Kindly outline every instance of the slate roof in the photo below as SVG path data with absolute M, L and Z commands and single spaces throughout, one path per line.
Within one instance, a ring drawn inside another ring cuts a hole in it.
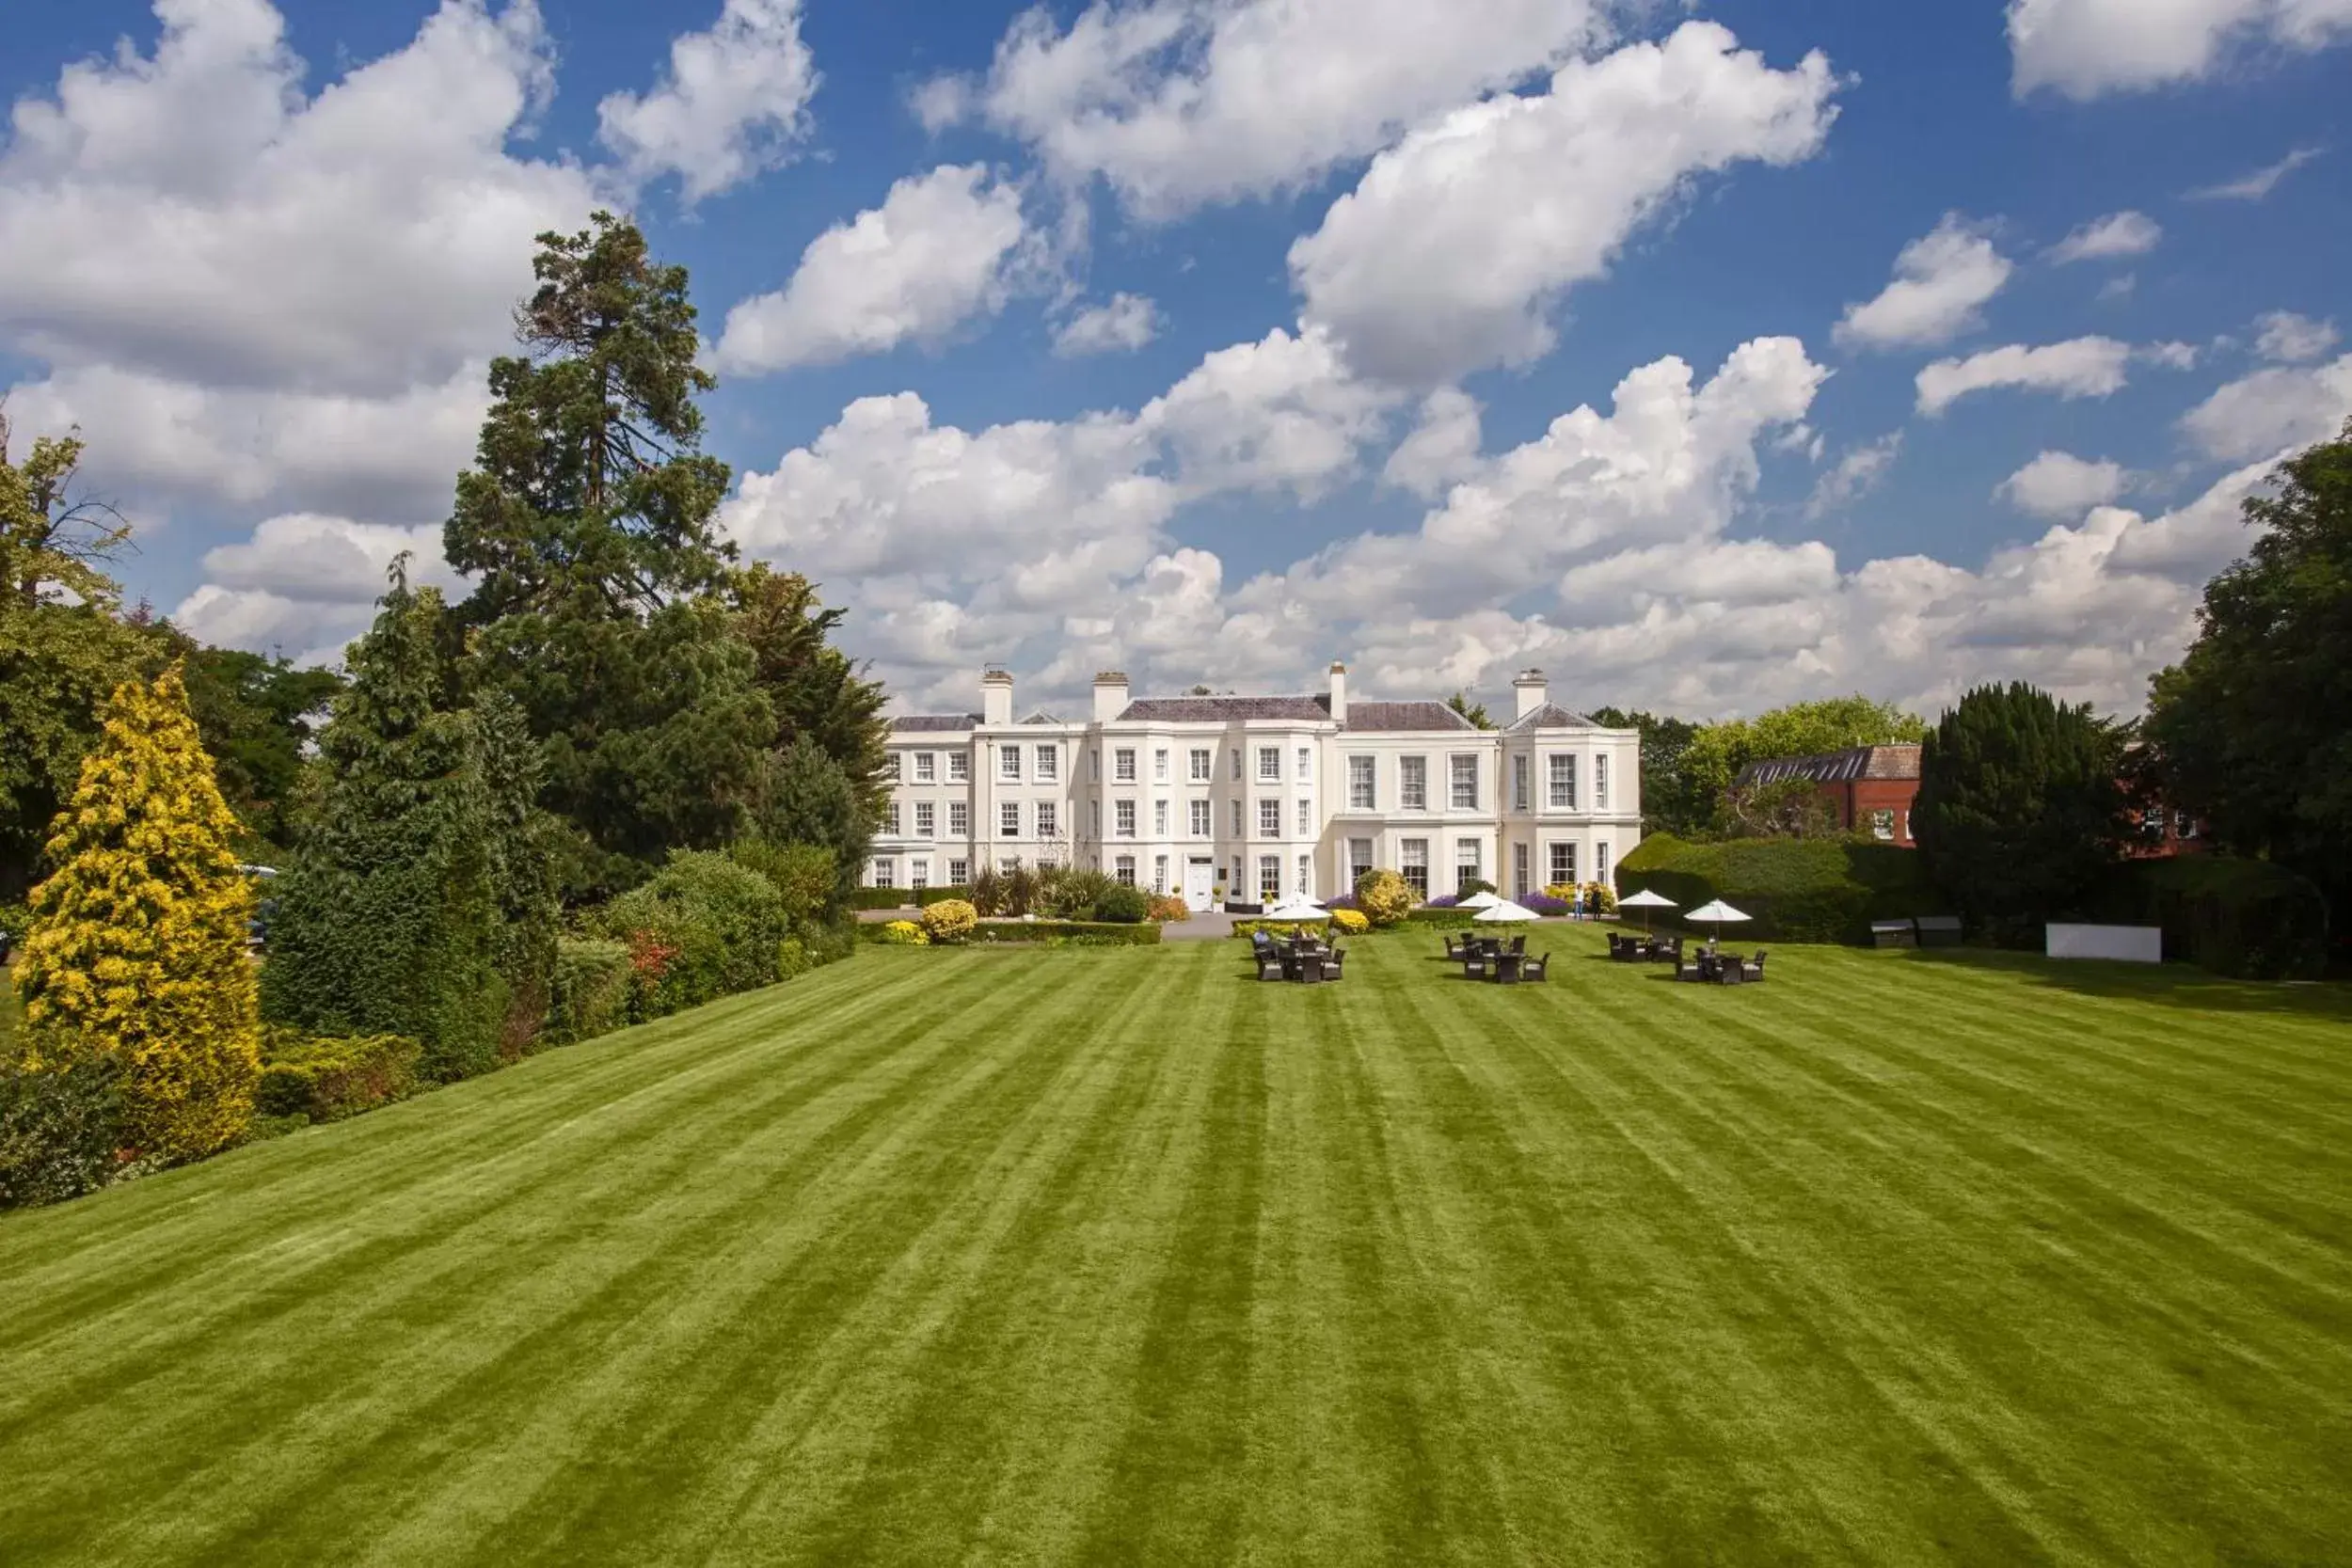
M 893 731 L 915 732 L 950 732 L 972 730 L 981 722 L 981 716 L 977 714 L 956 714 L 952 715 L 914 715 L 894 717 L 888 721 Z
M 1118 717 L 1122 721 L 1189 722 L 1229 722 L 1250 720 L 1275 720 L 1303 721 L 1327 721 L 1328 716 L 1327 698 L 1298 696 L 1224 696 L 1150 698 L 1131 701 Z
M 1554 728 L 1586 728 L 1597 727 L 1594 721 L 1588 717 L 1566 710 L 1555 705 L 1548 703 L 1504 727 L 1509 731 L 1518 731 Z
M 1920 746 L 1914 744 L 1893 744 L 1854 748 L 1830 753 L 1764 760 L 1743 767 L 1735 783 L 1737 786 L 1744 787 L 1802 779 L 1822 784 L 1862 781 L 1916 781 L 1920 776 Z
M 1445 732 L 1476 731 L 1476 726 L 1443 702 L 1427 700 L 1395 701 L 1362 701 L 1350 699 L 1343 729 L 1348 733 Z

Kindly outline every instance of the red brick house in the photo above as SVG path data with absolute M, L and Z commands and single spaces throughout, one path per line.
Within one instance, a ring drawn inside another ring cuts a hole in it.
M 1735 790 L 1801 779 L 1811 781 L 1835 812 L 1839 830 L 1866 830 L 1878 839 L 1906 847 L 1917 847 L 1911 829 L 1911 810 L 1919 786 L 1921 747 L 1914 743 L 1859 747 L 1824 754 L 1773 759 L 1749 764 L 1735 780 Z M 2128 814 L 2136 831 L 2126 842 L 2125 853 L 2132 858 L 2160 858 L 2202 851 L 2200 824 L 2185 811 L 2136 802 Z
M 1915 847 L 1910 825 L 1911 807 L 1919 786 L 1921 747 L 1914 743 L 1858 747 L 1831 753 L 1765 760 L 1747 765 L 1734 782 L 1735 790 L 1798 780 L 1809 780 L 1836 813 L 1840 830 L 1863 829 L 1878 839 L 1909 847 Z

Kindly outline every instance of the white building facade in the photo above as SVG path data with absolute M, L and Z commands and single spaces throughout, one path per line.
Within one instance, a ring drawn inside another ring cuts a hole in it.
M 897 782 L 865 878 L 870 886 L 962 885 L 979 866 L 1084 864 L 1152 891 L 1180 894 L 1193 909 L 1345 894 L 1363 869 L 1395 868 L 1425 896 L 1451 892 L 1474 876 L 1517 897 L 1554 882 L 1605 880 L 1641 837 L 1639 733 L 1607 728 L 1551 704 L 1543 673 L 1530 670 L 1516 679 L 1514 721 L 1497 730 L 1480 730 L 1440 701 L 1350 701 L 1344 666 L 1333 664 L 1327 693 L 1308 696 L 1195 695 L 1135 699 L 1120 672 L 1096 676 L 1090 715 L 1081 720 L 1039 712 L 1015 720 L 1012 676 L 995 669 L 983 674 L 980 713 L 898 717 L 888 741 Z

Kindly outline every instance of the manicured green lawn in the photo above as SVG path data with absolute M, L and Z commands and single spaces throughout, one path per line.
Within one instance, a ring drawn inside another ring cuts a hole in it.
M 1763 989 L 1687 988 L 1589 956 L 1598 937 L 1573 930 L 1552 985 L 1504 990 L 1450 979 L 1428 935 L 1360 941 L 1338 988 L 1251 984 L 1235 944 L 1067 952 L 875 950 L 802 981 L 56 1210 L 0 1218 L 0 1563 L 907 1562 L 2337 1561 L 2352 1560 L 2352 1024 L 2344 995 L 2012 960 L 1786 949 Z

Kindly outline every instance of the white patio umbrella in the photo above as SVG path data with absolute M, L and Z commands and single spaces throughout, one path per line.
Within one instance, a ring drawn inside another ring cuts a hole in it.
M 1513 902 L 1500 900 L 1480 910 L 1472 918 L 1476 923 L 1512 923 L 1536 921 L 1542 917 L 1536 912 Z
M 1262 918 L 1269 920 L 1291 921 L 1315 921 L 1328 919 L 1328 911 L 1310 899 L 1295 897 L 1266 911 Z
M 1673 909 L 1677 907 L 1670 900 L 1649 889 L 1645 889 L 1620 898 L 1617 905 L 1620 911 L 1629 908 L 1644 910 L 1643 924 L 1645 934 L 1648 931 L 1646 911 L 1651 909 Z
M 1469 910 L 1479 910 L 1492 907 L 1504 902 L 1498 895 L 1487 891 L 1481 891 L 1457 901 L 1455 908 Z
M 1751 917 L 1717 898 L 1689 912 L 1687 918 L 1692 921 L 1715 925 L 1718 928 L 1714 935 L 1720 938 L 1720 927 L 1726 923 L 1748 921 Z

